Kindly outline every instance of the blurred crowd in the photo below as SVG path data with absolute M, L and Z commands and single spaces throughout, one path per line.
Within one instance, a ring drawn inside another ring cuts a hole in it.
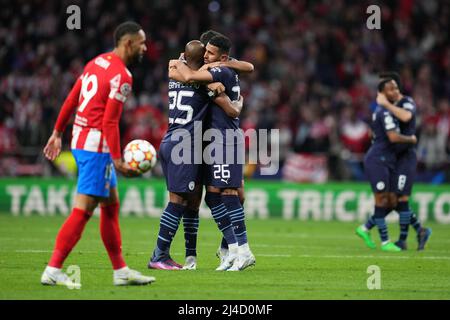
M 280 129 L 279 149 L 282 166 L 295 153 L 323 157 L 328 180 L 365 180 L 361 161 L 370 144 L 370 120 L 376 94 L 377 73 L 386 70 L 395 70 L 401 75 L 403 93 L 412 96 L 418 105 L 418 180 L 437 183 L 450 180 L 449 156 L 450 152 L 450 37 L 449 32 L 450 2 L 443 0 L 356 1 L 334 0 L 308 1 L 297 0 L 205 1 L 158 0 L 150 1 L 139 0 L 119 1 L 94 0 L 84 1 L 35 1 L 1 1 L 0 22 L 0 175 L 48 174 L 52 172 L 42 157 L 41 150 L 51 132 L 60 107 L 85 62 L 98 54 L 112 49 L 113 29 L 124 20 L 135 20 L 143 26 L 148 38 L 148 50 L 142 64 L 130 68 L 134 76 L 133 96 L 127 101 L 121 125 L 122 144 L 134 138 L 146 139 L 157 146 L 167 127 L 167 64 L 169 59 L 177 58 L 188 40 L 197 39 L 204 30 L 213 29 L 228 35 L 233 43 L 232 56 L 253 63 L 256 69 L 251 75 L 241 77 L 241 90 L 245 103 L 241 124 L 243 129 Z M 66 7 L 76 3 L 81 9 L 81 30 L 68 30 L 66 26 Z M 377 3 L 381 9 L 381 30 L 368 30 L 366 7 Z M 67 145 L 71 134 L 67 132 L 64 139 Z M 249 170 L 248 175 L 257 175 L 257 170 Z

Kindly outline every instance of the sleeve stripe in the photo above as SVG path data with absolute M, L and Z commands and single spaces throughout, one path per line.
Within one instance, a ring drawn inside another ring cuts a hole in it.
M 408 110 L 412 110 L 410 111 L 414 110 L 414 105 L 410 103 L 405 103 L 404 105 L 403 103 L 403 108 Z
M 393 123 L 389 124 L 386 124 L 385 128 L 387 129 L 385 130 L 388 130 L 396 128 L 396 125 Z

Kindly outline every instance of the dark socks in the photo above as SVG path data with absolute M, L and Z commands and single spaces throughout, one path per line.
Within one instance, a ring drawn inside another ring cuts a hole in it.
M 220 231 L 222 232 L 225 239 L 228 244 L 235 244 L 237 241 L 227 209 L 223 203 L 220 193 L 207 192 L 205 197 L 205 201 L 209 208 L 211 209 L 212 215 Z
M 179 225 L 181 219 L 185 211 L 186 207 L 182 205 L 170 202 L 169 202 L 161 217 L 160 222 L 160 227 L 157 242 L 157 247 L 155 251 L 154 257 L 154 261 L 159 259 L 162 255 L 168 255 L 171 243 L 175 235 Z
M 414 213 L 411 214 L 410 223 L 413 227 L 417 233 L 419 232 L 422 227 L 417 217 Z
M 226 207 L 232 223 L 237 240 L 239 245 L 247 244 L 247 235 L 245 221 L 244 211 L 239 199 L 238 195 L 222 195 L 222 201 Z
M 369 217 L 369 218 L 365 224 L 365 227 L 368 229 L 366 230 L 371 230 L 376 224 L 374 218 L 374 216 L 373 216 Z
M 389 209 L 384 208 L 375 206 L 374 219 L 376 225 L 377 225 L 381 241 L 385 242 L 389 240 L 388 231 L 385 219 L 385 217 L 387 214 Z
M 401 201 L 403 202 L 398 202 L 398 204 L 396 208 L 396 210 L 399 214 L 400 232 L 400 236 L 399 241 L 406 241 L 407 239 L 408 234 L 408 230 L 411 220 L 412 213 L 409 208 L 408 202 L 407 202 Z
M 199 210 L 186 209 L 183 219 L 184 234 L 185 240 L 186 256 L 196 256 L 197 254 L 196 250 L 197 242 L 197 235 L 199 224 Z

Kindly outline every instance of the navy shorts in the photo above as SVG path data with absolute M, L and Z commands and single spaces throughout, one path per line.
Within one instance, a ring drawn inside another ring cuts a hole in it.
M 395 162 L 387 161 L 375 156 L 370 155 L 366 155 L 364 159 L 364 169 L 367 177 L 370 183 L 373 193 L 386 192 L 394 192 L 395 182 Z
M 214 161 L 212 164 L 204 164 L 204 184 L 207 186 L 212 186 L 218 188 L 240 188 L 242 185 L 243 176 L 244 150 L 244 146 L 236 144 L 234 145 L 216 144 L 215 147 L 218 150 L 222 150 L 223 154 L 222 160 Z M 227 158 L 227 151 L 230 156 L 231 157 Z M 213 152 L 211 156 L 216 156 Z M 205 159 L 205 161 L 213 161 L 209 160 Z
M 159 158 L 166 180 L 167 190 L 171 192 L 182 193 L 186 193 L 193 192 L 196 186 L 197 185 L 202 182 L 202 171 L 201 173 L 202 165 L 200 164 L 194 164 L 194 157 L 193 159 L 194 149 L 191 150 L 191 163 L 174 163 L 174 159 L 172 159 L 172 150 L 177 143 L 178 142 L 161 142 L 159 153 Z
M 394 178 L 395 182 L 393 191 L 398 195 L 411 195 L 412 189 L 413 184 L 415 179 L 417 163 L 417 158 L 415 150 L 411 149 L 398 156 L 397 161 L 394 172 Z
M 115 188 L 117 185 L 117 179 L 112 159 L 109 153 L 100 153 L 75 149 L 71 149 L 76 162 L 78 170 L 78 174 L 77 193 L 82 194 L 100 197 L 109 197 L 111 188 Z

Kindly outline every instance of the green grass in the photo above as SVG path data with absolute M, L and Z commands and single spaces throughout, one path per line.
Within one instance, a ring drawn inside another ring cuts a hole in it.
M 249 239 L 257 260 L 257 266 L 239 273 L 213 271 L 218 264 L 215 253 L 220 237 L 212 220 L 206 218 L 200 222 L 199 243 L 199 266 L 197 271 L 158 271 L 146 269 L 149 256 L 155 244 L 159 220 L 147 218 L 123 218 L 121 222 L 124 254 L 129 266 L 156 277 L 158 281 L 150 286 L 136 287 L 113 287 L 112 282 L 112 271 L 99 235 L 97 218 L 93 218 L 88 225 L 82 238 L 66 262 L 65 267 L 73 264 L 81 267 L 82 290 L 72 290 L 62 287 L 46 287 L 39 284 L 40 276 L 50 256 L 56 234 L 64 218 L 60 217 L 13 217 L 7 214 L 0 214 L 0 299 L 240 299 L 450 299 L 450 234 L 448 226 L 429 224 L 433 229 L 433 235 L 425 252 L 416 252 L 415 232 L 411 229 L 408 252 L 390 253 L 367 249 L 359 238 L 354 235 L 355 224 L 332 222 L 311 222 L 272 220 L 248 220 Z M 381 290 L 367 290 L 367 267 L 375 264 L 381 268 Z M 182 262 L 184 257 L 184 244 L 182 232 L 178 232 L 173 244 L 172 253 L 175 260 Z M 392 238 L 397 238 L 397 225 L 390 225 Z

